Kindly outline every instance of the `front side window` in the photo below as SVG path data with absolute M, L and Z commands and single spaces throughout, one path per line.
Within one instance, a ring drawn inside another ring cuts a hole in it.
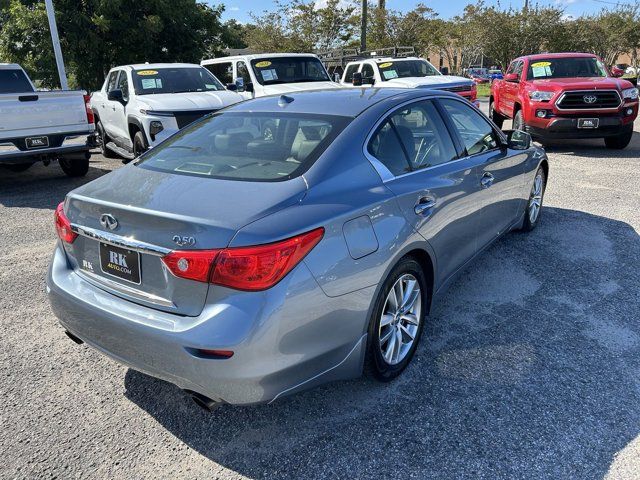
M 205 68 L 211 72 L 217 79 L 224 84 L 230 84 L 234 82 L 233 75 L 233 68 L 231 62 L 222 62 L 218 63 L 205 65 Z
M 394 60 L 377 64 L 381 77 L 383 81 L 391 80 L 395 78 L 422 77 L 429 76 L 437 76 L 441 74 L 434 66 L 424 60 L 415 59 L 417 60 Z
M 372 138 L 368 146 L 369 153 L 379 160 L 395 175 L 430 167 L 449 162 L 457 157 L 453 142 L 437 110 L 431 101 L 422 101 L 400 109 L 391 115 L 382 125 Z
M 0 93 L 18 93 L 33 92 L 33 88 L 24 72 L 18 69 L 0 69 Z
M 121 72 L 118 79 L 116 89 L 120 89 L 122 92 L 123 100 L 128 101 L 129 97 L 127 74 L 125 71 L 121 71 Z
M 373 67 L 369 64 L 364 64 L 362 70 L 362 77 L 365 78 L 374 78 L 374 72 Z
M 294 57 L 276 57 L 255 59 L 250 62 L 258 82 L 262 85 L 268 85 L 289 83 L 331 81 L 319 59 L 315 57 L 296 56 Z
M 353 74 L 358 71 L 360 64 L 352 64 L 347 67 L 345 75 L 345 80 L 343 81 L 351 83 L 353 79 Z
M 450 116 L 456 129 L 462 140 L 468 156 L 484 152 L 498 148 L 499 143 L 497 134 L 490 125 L 479 112 L 472 107 L 460 101 L 449 99 L 440 99 L 441 103 Z
M 246 64 L 244 61 L 240 61 L 236 63 L 236 65 L 237 73 L 238 77 L 242 78 L 244 82 L 245 85 L 249 84 L 251 81 L 250 75 Z
M 117 70 L 111 72 L 108 78 L 107 86 L 106 89 L 107 93 L 110 92 L 115 89 L 117 79 L 119 71 Z
M 137 163 L 140 167 L 170 173 L 233 180 L 258 181 L 274 181 L 285 180 L 299 176 L 312 164 L 352 119 L 348 117 L 291 113 L 225 112 L 208 117 L 189 126 L 151 150 Z
M 538 79 L 565 78 L 584 78 L 607 77 L 607 70 L 600 60 L 594 57 L 572 57 L 567 58 L 560 58 L 538 59 L 529 63 L 527 74 L 527 79 L 531 80 Z
M 202 92 L 223 90 L 224 88 L 220 82 L 207 70 L 201 67 L 192 68 L 186 67 L 174 67 L 176 68 L 140 69 L 132 72 L 132 78 L 136 94 L 141 95 L 167 93 Z

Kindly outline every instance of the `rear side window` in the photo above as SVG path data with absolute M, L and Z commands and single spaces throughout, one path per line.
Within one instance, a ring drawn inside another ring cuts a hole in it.
M 258 181 L 273 181 L 286 180 L 300 175 L 305 172 L 351 120 L 347 117 L 290 113 L 225 112 L 208 117 L 189 126 L 148 152 L 137 164 L 144 168 L 178 174 L 233 180 Z
M 0 93 L 19 93 L 32 92 L 34 91 L 27 77 L 23 71 L 18 69 L 0 69 Z
M 422 101 L 402 108 L 394 113 L 384 122 L 379 130 L 372 138 L 368 146 L 369 153 L 379 160 L 395 175 L 426 168 L 445 163 L 458 157 L 452 140 L 437 110 L 431 101 Z
M 233 70 L 231 62 L 223 62 L 219 63 L 206 65 L 204 67 L 212 73 L 218 80 L 224 84 L 230 84 L 234 82 L 233 75 Z
M 462 140 L 468 155 L 473 155 L 498 148 L 499 143 L 497 134 L 491 126 L 478 111 L 471 106 L 460 101 L 448 99 L 440 99 L 440 102 L 451 117 L 454 125 Z

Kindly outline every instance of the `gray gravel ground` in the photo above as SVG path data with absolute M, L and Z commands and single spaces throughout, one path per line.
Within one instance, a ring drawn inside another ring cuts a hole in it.
M 415 360 L 403 376 L 389 385 L 360 380 L 333 384 L 265 406 L 239 408 L 225 406 L 210 414 L 203 412 L 175 387 L 121 366 L 85 346 L 77 346 L 64 336 L 45 298 L 45 271 L 54 245 L 53 210 L 68 190 L 120 166 L 120 162 L 95 156 L 89 176 L 79 181 L 65 178 L 57 166 L 36 166 L 24 174 L 0 173 L 0 360 L 4 370 L 0 379 L 0 478 L 478 478 L 600 478 L 631 479 L 640 477 L 640 133 L 629 148 L 618 153 L 605 150 L 600 142 L 561 143 L 549 148 L 551 172 L 541 226 L 531 234 L 510 234 L 489 250 L 462 277 L 433 312 Z

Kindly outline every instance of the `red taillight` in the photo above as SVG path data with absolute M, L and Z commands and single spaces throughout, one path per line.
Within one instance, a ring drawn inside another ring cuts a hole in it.
M 85 105 L 87 120 L 89 124 L 93 124 L 95 119 L 94 118 L 94 114 L 90 105 L 90 101 L 91 97 L 90 95 L 83 95 Z
M 264 290 L 276 284 L 296 266 L 322 238 L 324 233 L 324 228 L 319 228 L 314 230 L 276 243 L 247 247 L 240 247 L 217 250 L 174 251 L 162 258 L 164 262 L 174 275 L 203 282 L 208 281 L 212 283 L 240 290 Z
M 56 209 L 54 214 L 56 230 L 58 235 L 61 240 L 67 243 L 72 244 L 77 237 L 77 234 L 72 231 L 70 221 L 66 216 L 64 212 L 64 202 L 61 202 Z
M 221 250 L 193 250 L 191 251 L 175 251 L 171 252 L 162 258 L 162 260 L 172 273 L 178 277 L 204 282 L 209 281 L 212 264 Z
M 470 101 L 472 102 L 476 100 L 477 98 L 477 87 L 475 83 L 471 86 L 471 97 Z

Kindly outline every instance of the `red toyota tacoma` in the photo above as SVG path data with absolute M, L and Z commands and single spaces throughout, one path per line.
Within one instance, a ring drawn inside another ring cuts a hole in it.
M 550 139 L 604 138 L 607 148 L 622 149 L 628 145 L 633 135 L 633 124 L 638 112 L 638 90 L 628 81 L 611 76 L 601 60 L 596 55 L 577 53 L 554 53 L 520 57 L 512 61 L 503 79 L 494 81 L 491 89 L 489 115 L 500 128 L 505 119 L 513 118 L 513 128 L 527 131 L 540 142 Z

